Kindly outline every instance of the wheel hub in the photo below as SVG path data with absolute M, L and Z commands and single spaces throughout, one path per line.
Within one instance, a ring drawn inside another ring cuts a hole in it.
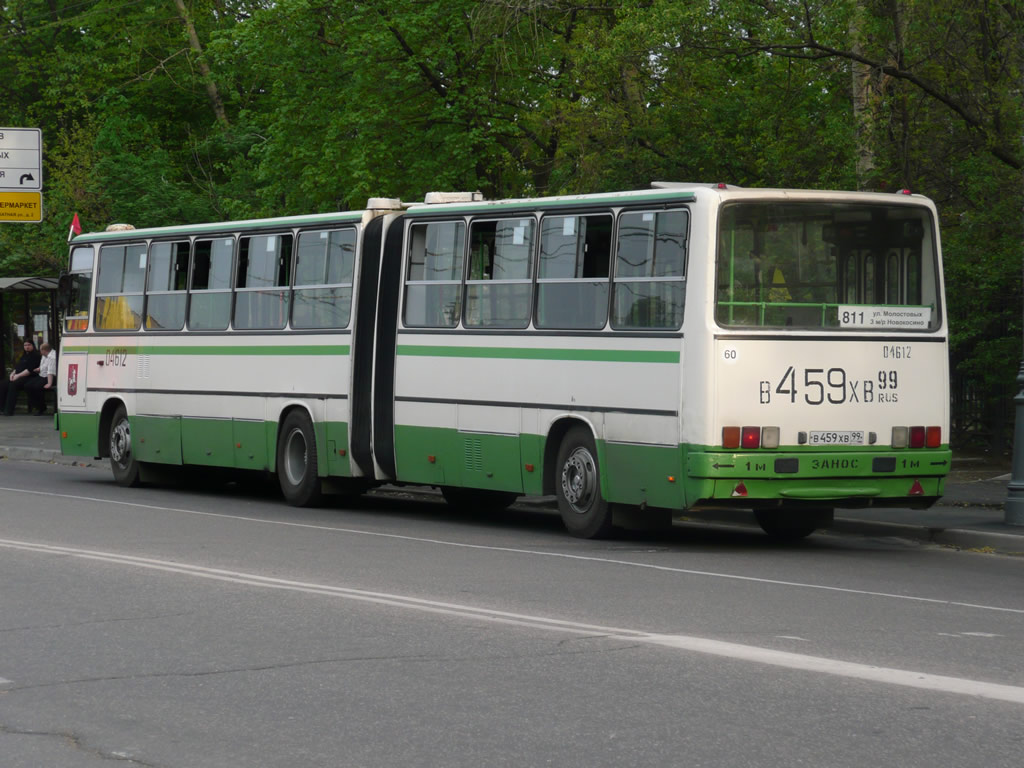
M 589 451 L 582 447 L 577 447 L 567 458 L 562 470 L 561 485 L 564 497 L 575 513 L 584 514 L 589 510 L 596 491 L 596 469 L 594 460 Z
M 295 486 L 300 485 L 307 471 L 307 446 L 305 438 L 301 430 L 295 428 L 286 438 L 284 457 L 284 469 L 289 482 Z
M 115 425 L 110 437 L 110 454 L 112 459 L 122 465 L 126 463 L 131 454 L 131 439 L 129 421 L 125 419 Z

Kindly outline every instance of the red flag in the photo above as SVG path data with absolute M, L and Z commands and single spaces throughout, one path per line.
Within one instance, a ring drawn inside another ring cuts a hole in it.
M 75 213 L 72 220 L 69 231 L 68 236 L 68 243 L 76 235 L 81 234 L 82 230 L 77 213 Z

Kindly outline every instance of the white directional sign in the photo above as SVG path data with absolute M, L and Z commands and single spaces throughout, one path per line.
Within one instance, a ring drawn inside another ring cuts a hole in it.
M 0 128 L 0 191 L 37 191 L 42 189 L 42 151 L 41 130 L 36 128 Z

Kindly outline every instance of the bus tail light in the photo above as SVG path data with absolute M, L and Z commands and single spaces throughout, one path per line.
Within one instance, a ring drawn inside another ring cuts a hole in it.
M 892 427 L 892 434 L 891 447 L 896 448 L 904 448 L 908 447 L 913 449 L 926 448 L 939 448 L 942 443 L 942 431 L 940 426 L 910 426 Z
M 780 427 L 728 426 L 722 429 L 722 447 L 731 449 L 740 448 L 746 449 L 769 448 L 778 448 L 780 439 Z

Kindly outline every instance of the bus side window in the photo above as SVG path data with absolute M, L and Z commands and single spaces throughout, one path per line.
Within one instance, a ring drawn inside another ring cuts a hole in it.
M 469 327 L 525 328 L 529 324 L 530 313 L 532 256 L 534 243 L 534 220 L 530 218 L 515 218 L 496 221 L 474 221 L 470 228 L 470 254 L 469 275 L 466 284 L 464 325 Z
M 231 272 L 234 238 L 219 238 L 214 240 L 198 240 L 194 243 L 188 316 L 188 327 L 192 330 L 225 330 L 228 326 L 231 308 Z
M 150 330 L 179 330 L 184 326 L 187 292 L 187 282 L 190 244 L 186 241 L 153 243 L 150 249 L 145 310 L 145 329 Z
M 535 323 L 538 328 L 567 329 L 602 329 L 607 322 L 611 245 L 612 216 L 604 214 L 581 216 L 545 216 L 542 222 Z
M 462 278 L 465 243 L 465 224 L 462 220 L 424 223 L 414 223 L 410 227 L 408 263 L 403 314 L 404 325 L 411 327 L 456 327 L 461 314 Z
M 612 327 L 624 329 L 678 329 L 682 323 L 685 294 L 685 277 L 687 212 L 683 210 L 654 212 L 627 212 L 620 215 L 619 220 L 613 298 Z
M 345 328 L 350 322 L 356 236 L 354 228 L 336 230 L 308 231 L 300 233 L 297 247 L 291 324 L 293 328 Z
M 240 238 L 236 279 L 236 291 L 233 327 L 239 329 L 282 329 L 288 319 L 290 293 L 288 288 L 291 262 L 292 234 L 271 234 Z
M 69 301 L 67 310 L 65 314 L 65 330 L 71 332 L 82 332 L 88 329 L 90 312 L 93 268 L 93 249 L 90 245 L 86 247 L 76 247 L 72 250 L 69 269 L 71 281 Z
M 104 245 L 100 250 L 96 303 L 95 322 L 96 330 L 138 330 L 142 325 L 144 277 L 146 269 L 147 249 L 144 243 L 124 245 Z

